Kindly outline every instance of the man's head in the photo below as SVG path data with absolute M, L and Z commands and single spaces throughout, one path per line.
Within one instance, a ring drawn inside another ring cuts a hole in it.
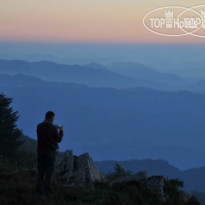
M 55 113 L 51 111 L 48 111 L 45 115 L 45 120 L 50 121 L 52 124 L 53 122 L 55 117 Z

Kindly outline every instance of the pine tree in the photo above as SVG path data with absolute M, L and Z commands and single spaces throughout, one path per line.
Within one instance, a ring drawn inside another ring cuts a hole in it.
M 16 121 L 17 121 L 19 117 L 18 115 L 18 111 L 13 111 L 13 108 L 9 106 L 12 102 L 12 98 L 10 98 L 6 97 L 3 93 L 0 93 L 0 155 L 2 155 L 6 157 L 12 161 L 12 162 L 16 162 L 19 156 L 19 149 L 23 143 L 23 142 L 19 140 L 22 135 L 22 131 L 21 130 L 17 128 Z

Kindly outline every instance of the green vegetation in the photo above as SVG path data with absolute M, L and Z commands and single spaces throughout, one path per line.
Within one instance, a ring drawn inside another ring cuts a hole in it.
M 10 105 L 13 99 L 5 97 L 5 95 L 1 94 L 0 95 L 0 155 L 6 156 L 8 158 L 13 162 L 16 162 L 19 158 L 19 149 L 23 142 L 19 140 L 22 134 L 22 131 L 17 128 L 16 123 L 17 120 L 19 116 L 17 115 L 18 111 L 14 112 Z
M 114 170 L 114 172 L 110 172 L 110 173 L 106 175 L 106 178 L 109 180 L 113 180 L 123 176 L 130 176 L 132 175 L 132 171 L 128 170 L 126 170 L 118 164 L 116 163 L 114 167 L 115 172 Z
M 31 150 L 28 145 L 32 143 L 34 148 L 34 140 L 30 139 L 22 133 L 22 129 L 21 131 L 17 126 L 16 123 L 19 117 L 18 112 L 19 111 L 13 111 L 13 108 L 10 106 L 12 102 L 12 98 L 9 98 L 5 96 L 5 95 L 1 93 L 0 96 L 0 155 L 5 157 L 9 159 L 14 164 L 23 166 L 26 168 L 31 168 L 36 166 L 36 154 L 37 153 L 28 151 Z

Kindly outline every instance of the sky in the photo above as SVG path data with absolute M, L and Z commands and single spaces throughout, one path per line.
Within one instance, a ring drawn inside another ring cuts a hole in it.
M 199 5 L 205 5 L 204 0 L 142 0 L 61 0 L 0 0 L 0 59 L 18 59 L 32 61 L 48 60 L 59 63 L 74 64 L 84 64 L 92 62 L 105 63 L 116 61 L 129 61 L 138 62 L 161 71 L 169 72 L 173 72 L 184 76 L 184 69 L 192 68 L 201 69 L 205 62 L 204 58 L 205 52 L 205 38 L 201 38 L 189 35 L 175 37 L 158 35 L 147 30 L 143 23 L 144 16 L 151 11 L 160 7 L 171 6 L 193 7 Z M 187 77 L 193 76 L 192 71 Z
M 60 43 L 64 42 L 79 43 L 114 43 L 121 44 L 126 43 L 130 44 L 135 43 L 147 44 L 156 43 L 205 43 L 205 38 L 199 38 L 191 36 L 175 37 L 160 36 L 149 31 L 143 26 L 143 17 L 152 10 L 159 7 L 172 5 L 189 7 L 205 3 L 201 0 L 184 0 L 178 1 L 174 0 L 170 1 L 166 0 L 143 0 L 145 1 L 136 0 L 57 0 L 0 0 L 0 42 L 43 42 Z

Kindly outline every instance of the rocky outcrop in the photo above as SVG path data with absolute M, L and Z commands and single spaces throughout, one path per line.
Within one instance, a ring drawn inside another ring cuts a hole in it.
M 74 155 L 73 154 L 72 150 L 68 150 L 64 152 L 57 152 L 56 159 L 56 163 L 55 174 L 57 178 L 61 181 L 61 185 L 64 187 L 76 186 L 85 187 L 92 189 L 94 188 L 94 182 L 108 182 L 110 187 L 123 183 L 123 184 L 135 182 L 139 182 L 143 183 L 145 187 L 152 189 L 161 199 L 163 202 L 166 198 L 166 194 L 167 194 L 164 190 L 165 185 L 170 181 L 162 176 L 155 176 L 147 177 L 148 175 L 147 171 L 141 171 L 135 174 L 128 176 L 123 176 L 118 178 L 111 181 L 110 182 L 106 180 L 104 174 L 100 173 L 92 159 L 88 153 L 85 153 L 78 156 Z M 189 194 L 180 190 L 179 192 L 181 199 L 187 200 L 191 197 Z
M 143 182 L 148 188 L 152 188 L 161 198 L 163 201 L 164 197 L 164 190 L 163 192 L 164 184 L 164 177 L 162 176 L 153 176 L 148 178 L 147 175 L 148 175 L 147 171 L 141 171 L 137 173 L 130 176 L 123 176 L 118 178 L 114 180 L 109 183 L 109 186 L 113 186 L 120 183 L 138 182 Z
M 85 153 L 79 156 L 73 155 L 73 154 L 72 150 L 68 150 L 64 152 L 58 152 L 56 158 L 56 163 L 55 174 L 57 178 L 61 180 L 63 184 L 68 186 L 69 185 L 75 186 L 75 185 L 79 186 L 83 186 L 91 188 L 94 188 L 93 183 L 98 181 L 99 182 L 104 180 L 106 178 L 99 171 L 95 165 L 92 159 L 88 153 Z
M 164 190 L 165 184 L 165 180 L 166 182 L 166 183 L 170 181 L 169 179 L 165 179 L 164 176 L 155 176 L 147 177 L 147 171 L 143 171 L 139 172 L 130 176 L 123 176 L 111 181 L 109 184 L 110 187 L 124 183 L 122 184 L 124 184 L 132 182 L 142 182 L 144 185 L 145 186 L 153 191 L 160 197 L 161 201 L 165 201 L 167 193 L 166 194 Z M 188 201 L 192 196 L 188 193 L 182 190 L 177 190 L 179 198 L 185 201 Z

